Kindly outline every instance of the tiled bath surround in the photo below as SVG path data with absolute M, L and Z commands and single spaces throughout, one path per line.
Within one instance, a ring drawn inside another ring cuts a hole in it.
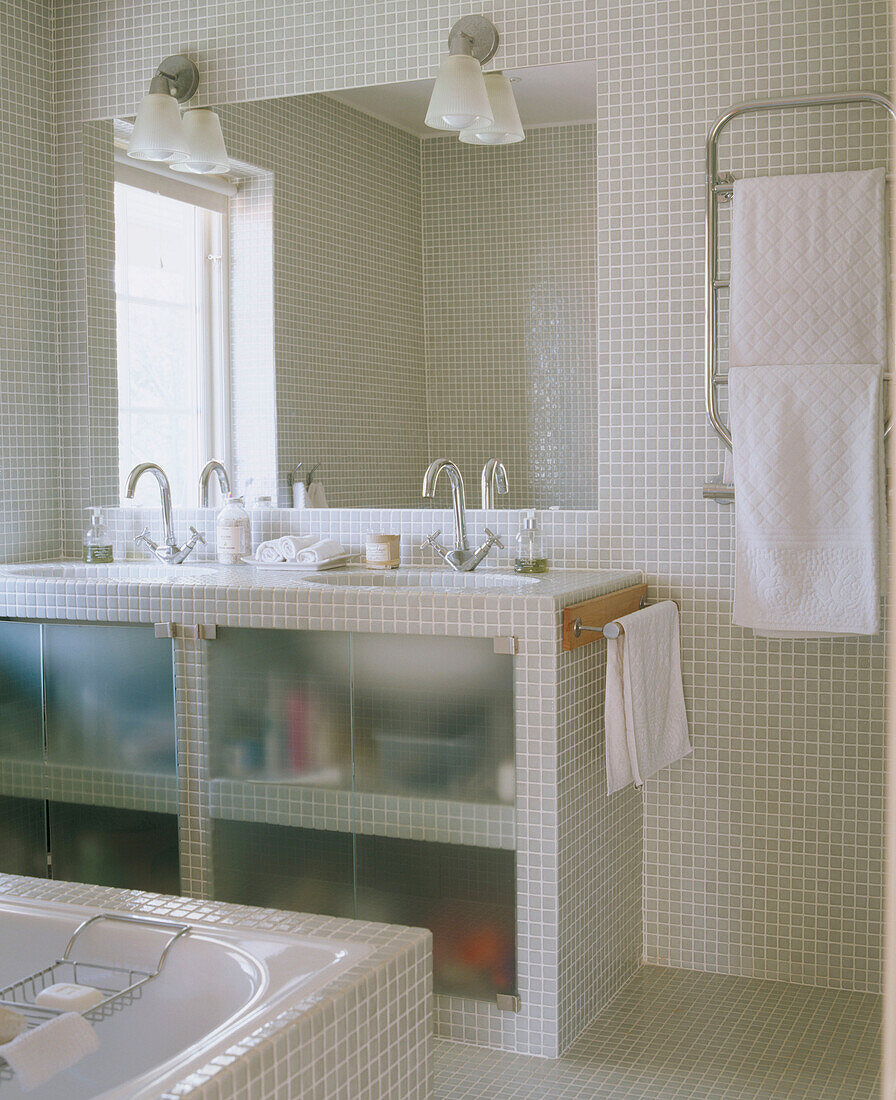
M 429 937 L 418 930 L 210 902 L 195 902 L 163 895 L 1 875 L 0 892 L 13 897 L 70 904 L 183 921 L 372 944 L 372 955 L 257 1030 L 161 1095 L 160 1100 L 277 1100 L 288 1094 L 306 1100 L 379 1100 L 392 1095 L 407 1100 L 427 1100 L 430 1096 L 430 1027 L 431 981 Z
M 581 505 L 599 508 L 599 524 L 578 543 L 590 562 L 646 566 L 656 595 L 681 599 L 684 667 L 695 754 L 648 788 L 646 833 L 647 953 L 656 962 L 860 989 L 877 988 L 879 965 L 883 692 L 883 640 L 788 643 L 754 640 L 731 626 L 732 517 L 729 510 L 701 501 L 698 483 L 721 468 L 721 449 L 705 422 L 700 391 L 701 345 L 702 142 L 712 117 L 741 98 L 887 86 L 887 6 L 884 0 L 725 3 L 709 8 L 662 4 L 575 2 L 565 6 L 509 1 L 489 10 L 502 32 L 502 63 L 508 66 L 598 58 L 599 341 L 596 360 L 579 396 L 583 421 L 570 458 L 588 469 L 597 491 Z M 4 433 L 4 446 L 13 448 L 13 506 L 4 506 L 5 557 L 57 556 L 61 520 L 69 553 L 76 551 L 84 505 L 90 497 L 90 465 L 84 432 L 91 387 L 83 284 L 83 229 L 78 222 L 76 124 L 133 111 L 157 62 L 176 45 L 196 57 L 203 71 L 202 103 L 252 99 L 432 76 L 444 49 L 445 32 L 465 9 L 424 0 L 397 13 L 372 0 L 345 11 L 267 1 L 250 9 L 235 1 L 181 5 L 116 0 L 103 6 L 66 2 L 52 17 L 48 4 L 6 6 L 3 15 L 25 54 L 47 56 L 54 19 L 58 102 L 60 357 L 45 342 L 52 320 L 43 314 L 52 286 L 13 292 L 13 309 L 25 308 L 27 342 L 11 351 L 30 368 L 4 384 L 15 402 L 4 410 L 28 435 Z M 44 211 L 52 194 L 50 149 L 28 166 L 40 203 L 4 207 L 4 259 L 16 273 L 47 272 L 54 258 L 32 222 L 20 253 L 19 211 Z M 25 98 L 13 132 L 39 141 L 48 124 L 47 99 L 11 75 L 6 84 Z M 756 171 L 784 167 L 766 130 L 750 167 Z M 58 392 L 63 413 L 60 480 L 52 438 L 31 431 L 53 427 Z M 850 162 L 851 167 L 882 162 L 881 146 Z M 825 134 L 825 149 L 865 127 Z M 489 1040 L 472 1022 L 468 1037 Z

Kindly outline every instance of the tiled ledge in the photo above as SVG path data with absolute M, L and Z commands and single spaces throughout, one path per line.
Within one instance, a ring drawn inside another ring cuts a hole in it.
M 210 809 L 212 818 L 254 822 L 490 848 L 515 849 L 515 806 L 322 789 L 294 784 L 224 779 L 215 779 L 210 782 Z

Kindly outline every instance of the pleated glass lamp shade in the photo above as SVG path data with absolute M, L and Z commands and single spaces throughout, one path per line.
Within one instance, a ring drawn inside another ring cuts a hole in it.
M 425 120 L 427 127 L 445 130 L 457 130 L 492 122 L 491 108 L 479 60 L 471 56 L 462 54 L 455 54 L 447 57 L 442 64 L 432 94 Z
M 183 114 L 183 124 L 189 150 L 188 160 L 171 164 L 172 169 L 180 172 L 199 174 L 226 173 L 230 166 L 218 115 L 213 110 L 196 108 L 188 110 Z
M 128 157 L 140 160 L 174 163 L 186 160 L 190 154 L 178 104 L 174 97 L 166 93 L 149 92 L 140 103 L 128 148 Z
M 510 81 L 502 72 L 494 72 L 485 75 L 484 80 L 493 114 L 493 122 L 480 122 L 462 130 L 459 135 L 460 142 L 484 145 L 502 145 L 524 141 L 525 135 Z

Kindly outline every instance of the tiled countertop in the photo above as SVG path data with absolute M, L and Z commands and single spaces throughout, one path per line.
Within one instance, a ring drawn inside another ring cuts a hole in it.
M 565 606 L 642 582 L 642 574 L 636 570 L 558 569 L 537 577 L 521 577 L 509 571 L 481 569 L 470 576 L 410 567 L 385 576 L 355 567 L 332 583 L 290 570 L 274 570 L 248 566 L 231 567 L 202 562 L 169 567 L 139 561 L 107 566 L 85 566 L 78 562 L 6 565 L 0 568 L 0 616 L 14 618 L 46 618 L 88 621 L 209 623 L 289 629 L 321 629 L 413 633 L 493 633 L 496 627 L 518 635 L 556 625 L 559 632 L 560 611 Z M 469 628 L 487 620 L 488 631 Z

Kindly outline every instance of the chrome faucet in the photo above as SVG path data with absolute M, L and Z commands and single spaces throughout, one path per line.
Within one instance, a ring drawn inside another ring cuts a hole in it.
M 165 533 L 165 546 L 161 547 L 151 539 L 148 526 L 133 541 L 138 544 L 143 543 L 158 560 L 166 564 L 173 565 L 182 563 L 190 554 L 198 542 L 205 543 L 205 538 L 191 525 L 191 537 L 182 549 L 178 546 L 173 533 L 171 509 L 171 497 L 170 484 L 164 470 L 156 464 L 147 462 L 139 464 L 133 468 L 128 476 L 126 491 L 126 497 L 132 500 L 138 481 L 144 473 L 152 473 L 159 485 Z
M 209 507 L 209 484 L 212 473 L 216 474 L 222 496 L 225 500 L 231 495 L 231 485 L 226 468 L 220 460 L 212 459 L 204 466 L 199 476 L 200 506 L 204 508 Z
M 484 510 L 489 510 L 495 508 L 494 497 L 496 492 L 501 495 L 506 495 L 508 491 L 508 480 L 506 470 L 502 462 L 494 458 L 490 458 L 483 467 L 481 478 L 481 505 Z
M 443 458 L 432 462 L 424 475 L 422 495 L 426 498 L 433 498 L 439 476 L 444 471 L 451 485 L 455 528 L 454 548 L 449 550 L 442 546 L 437 540 L 442 531 L 435 531 L 425 539 L 422 547 L 430 546 L 453 570 L 461 572 L 472 571 L 485 557 L 493 545 L 503 548 L 503 544 L 495 534 L 486 528 L 486 540 L 474 551 L 470 551 L 466 530 L 464 485 L 460 470 L 454 462 Z

